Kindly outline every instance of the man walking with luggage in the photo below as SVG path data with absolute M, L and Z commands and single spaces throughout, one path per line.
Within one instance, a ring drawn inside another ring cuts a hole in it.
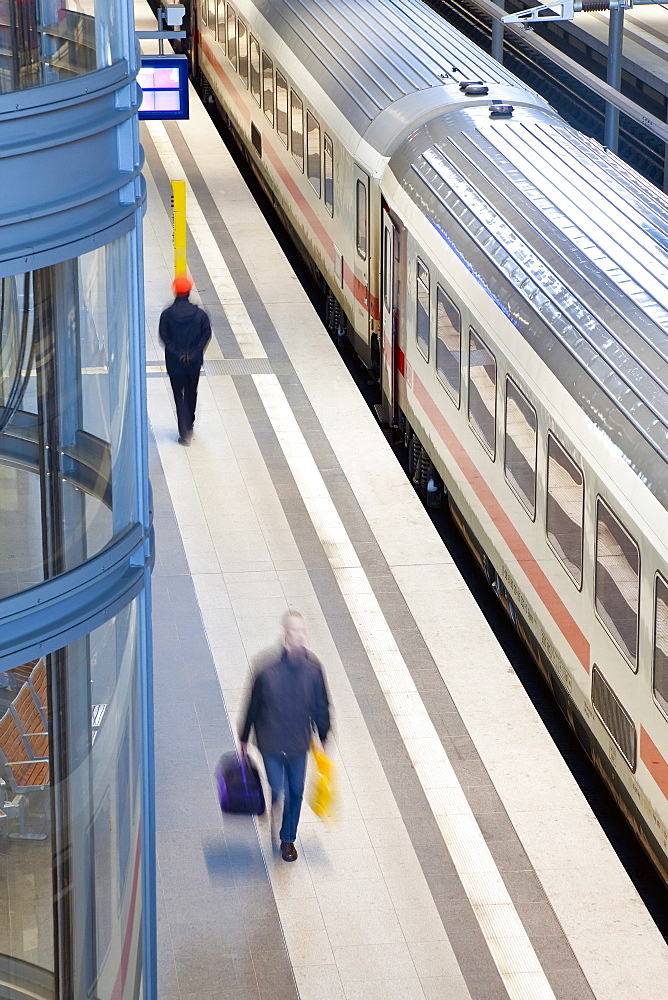
M 172 286 L 175 296 L 174 303 L 162 312 L 159 324 L 159 336 L 164 345 L 166 366 L 175 400 L 180 444 L 190 446 L 195 416 L 198 382 L 203 361 L 204 351 L 211 337 L 210 319 L 205 311 L 189 301 L 192 282 L 187 276 L 183 275 L 176 278 Z
M 304 617 L 296 611 L 289 611 L 283 618 L 283 646 L 279 653 L 272 655 L 255 677 L 251 690 L 245 718 L 240 731 L 241 754 L 246 754 L 250 730 L 254 726 L 256 740 L 262 756 L 274 804 L 284 792 L 284 801 L 280 841 L 281 856 L 287 863 L 297 859 L 295 843 L 304 789 L 307 756 L 314 728 L 324 746 L 330 727 L 329 698 L 322 668 L 318 660 L 306 649 L 307 633 Z

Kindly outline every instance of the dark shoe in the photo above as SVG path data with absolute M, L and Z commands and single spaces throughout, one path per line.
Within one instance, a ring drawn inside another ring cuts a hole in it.
M 178 443 L 183 446 L 188 447 L 189 447 L 191 442 L 190 437 L 179 437 L 178 439 Z
M 297 861 L 298 855 L 294 843 L 281 841 L 280 847 L 282 859 L 287 862 Z

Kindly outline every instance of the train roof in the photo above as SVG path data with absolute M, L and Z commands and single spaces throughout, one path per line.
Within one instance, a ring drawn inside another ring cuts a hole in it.
M 328 95 L 362 135 L 377 116 L 402 97 L 437 86 L 479 79 L 488 84 L 518 85 L 517 79 L 500 64 L 419 0 L 254 0 L 258 9 L 294 53 L 298 60 L 309 69 Z M 542 102 L 531 90 L 525 92 Z
M 591 417 L 612 438 L 664 505 L 668 505 L 668 202 L 665 196 L 595 141 L 537 110 L 519 109 L 512 119 L 494 122 L 482 107 L 459 116 L 464 127 L 453 128 L 454 120 L 430 123 L 413 136 L 392 160 L 390 166 L 433 225 L 456 247 L 508 315 Z M 533 328 L 531 314 L 542 319 L 542 333 Z M 545 338 L 545 326 L 554 336 Z

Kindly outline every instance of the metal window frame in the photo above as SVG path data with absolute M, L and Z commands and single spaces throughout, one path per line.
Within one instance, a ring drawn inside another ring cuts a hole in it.
M 226 44 L 225 48 L 228 59 L 236 71 L 238 67 L 237 38 L 237 16 L 236 11 L 229 1 L 226 5 Z M 230 52 L 230 42 L 233 36 L 233 41 L 234 51 L 233 58 Z M 230 26 L 233 25 L 233 35 L 230 34 Z
M 415 313 L 416 321 L 416 345 L 420 354 L 428 365 L 430 358 L 431 324 L 431 278 L 430 269 L 418 255 L 416 258 L 416 309 Z M 427 313 L 427 331 L 426 352 L 422 349 L 419 333 L 419 310 L 424 307 L 420 301 L 419 291 L 420 285 L 426 290 L 428 306 Z M 426 284 L 420 273 L 420 267 L 426 272 L 428 280 Z
M 276 97 L 276 87 L 274 73 L 274 62 L 270 55 L 262 48 L 261 55 L 261 78 L 262 108 L 264 115 L 270 123 L 272 128 L 275 128 L 276 122 Z M 271 108 L 268 108 L 266 97 L 267 90 L 265 88 L 265 68 L 270 69 L 271 83 Z
M 249 87 L 251 95 L 261 109 L 262 107 L 263 86 L 262 69 L 261 47 L 258 39 L 249 31 Z M 256 94 L 253 89 L 253 60 L 252 56 L 253 50 L 254 45 L 257 51 L 257 77 L 258 89 Z
M 633 672 L 637 674 L 639 669 L 640 619 L 641 573 L 642 565 L 640 547 L 619 517 L 615 513 L 610 505 L 601 494 L 597 492 L 595 506 L 594 545 L 594 555 L 593 604 L 596 617 L 630 666 Z M 599 613 L 597 606 L 597 591 L 596 580 L 598 560 L 598 545 L 599 503 L 606 509 L 612 518 L 624 532 L 633 544 L 638 554 L 636 624 L 635 640 L 636 644 L 636 653 L 634 661 L 613 634 Z
M 359 258 L 366 261 L 368 254 L 368 227 L 369 217 L 368 194 L 367 185 L 358 177 L 356 182 L 355 195 L 356 217 L 356 251 Z M 360 206 L 363 203 L 364 211 L 364 233 L 362 234 L 360 223 L 361 219 Z M 363 198 L 360 202 L 360 189 L 363 193 Z M 364 235 L 364 245 L 362 245 L 361 236 Z
M 538 452 L 538 439 L 539 435 L 537 410 L 517 383 L 510 375 L 506 373 L 506 388 L 504 396 L 504 408 L 503 461 L 504 477 L 510 488 L 530 517 L 532 521 L 536 522 L 537 510 L 537 474 Z M 534 499 L 533 510 L 529 509 L 523 497 L 515 487 L 507 472 L 506 450 L 506 444 L 508 436 L 508 425 L 507 421 L 508 411 L 508 387 L 510 383 L 534 414 L 535 420 L 534 443 L 534 466 L 533 470 L 534 490 Z
M 290 150 L 292 158 L 303 174 L 305 170 L 305 154 L 306 150 L 305 133 L 305 104 L 303 99 L 291 86 L 289 101 L 289 118 Z M 295 152 L 295 145 L 294 140 L 295 136 L 294 119 L 296 109 L 295 105 L 297 101 L 299 105 L 300 109 L 299 117 L 301 117 L 301 156 Z
M 289 85 L 286 77 L 276 66 L 275 73 L 275 102 L 276 130 L 279 137 L 287 149 L 289 149 L 291 124 L 290 115 Z M 286 96 L 286 107 L 285 111 L 286 121 L 286 129 L 285 133 L 281 132 L 279 125 L 279 111 L 278 98 L 279 90 L 283 90 Z
M 575 460 L 570 452 L 566 449 L 552 429 L 548 429 L 546 442 L 545 505 L 545 537 L 548 545 L 555 555 L 559 562 L 578 591 L 582 592 L 584 581 L 584 527 L 585 505 L 585 493 L 586 487 L 584 470 Z M 547 506 L 549 499 L 549 444 L 551 438 L 580 473 L 582 480 L 582 513 L 580 539 L 580 568 L 579 581 L 573 576 L 560 554 L 550 540 L 548 528 Z
M 668 697 L 666 700 L 666 707 L 663 706 L 656 696 L 655 674 L 656 656 L 656 628 L 658 616 L 658 583 L 660 579 L 663 584 L 668 594 L 668 581 L 660 571 L 656 571 L 653 590 L 654 594 L 654 613 L 652 639 L 652 695 L 654 703 L 663 716 L 668 720 Z
M 327 210 L 331 217 L 334 218 L 334 146 L 332 138 L 323 130 L 323 199 Z M 329 160 L 331 164 L 331 203 L 327 198 L 327 186 L 326 188 L 327 179 L 326 164 L 328 156 L 327 151 L 327 142 L 329 142 L 330 148 Z
M 491 351 L 483 337 L 479 334 L 474 326 L 470 323 L 468 339 L 468 376 L 467 421 L 477 439 L 479 440 L 492 462 L 496 462 L 497 450 L 498 388 L 498 363 L 496 355 Z M 493 416 L 494 440 L 492 447 L 487 442 L 471 417 L 471 336 L 475 337 L 493 360 L 495 368 L 494 391 L 494 412 Z
M 240 78 L 245 85 L 246 89 L 249 89 L 249 48 L 250 32 L 247 23 L 242 19 L 240 15 L 237 15 L 236 32 L 236 45 L 237 71 Z M 242 26 L 245 40 L 244 52 L 245 64 L 245 75 L 242 71 L 242 64 L 240 40 L 240 26 Z
M 458 410 L 461 406 L 462 364 L 462 357 L 461 342 L 463 325 L 462 322 L 462 311 L 453 298 L 445 289 L 437 279 L 436 286 L 436 315 L 435 320 L 436 350 L 435 366 L 437 379 L 446 391 Z M 438 321 L 439 313 L 438 309 L 439 299 L 439 292 L 452 304 L 459 317 L 459 343 L 458 388 L 456 394 L 453 387 L 442 373 L 438 363 L 439 325 Z
M 307 108 L 305 118 L 306 152 L 306 175 L 310 185 L 320 199 L 322 195 L 322 130 L 320 122 L 313 112 Z M 312 174 L 310 167 L 311 154 L 310 143 L 311 129 L 309 129 L 309 122 L 314 123 L 317 130 L 318 144 L 317 156 L 318 162 L 318 172 L 317 176 L 318 186 L 317 188 L 314 182 L 315 174 Z

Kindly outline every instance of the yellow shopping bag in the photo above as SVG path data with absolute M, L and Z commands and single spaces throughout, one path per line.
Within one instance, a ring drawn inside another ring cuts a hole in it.
M 332 820 L 334 816 L 335 784 L 335 766 L 330 758 L 312 742 L 311 747 L 316 767 L 316 772 L 312 785 L 309 803 L 315 814 L 324 819 Z

